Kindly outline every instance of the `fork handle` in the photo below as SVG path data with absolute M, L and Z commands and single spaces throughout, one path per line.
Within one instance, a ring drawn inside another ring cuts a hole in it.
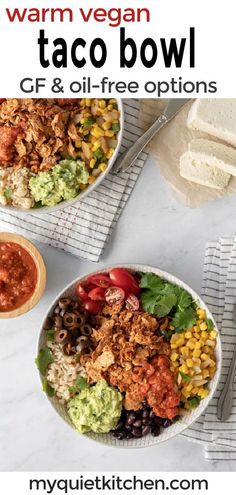
M 236 367 L 236 348 L 235 346 L 227 378 L 225 385 L 222 391 L 218 400 L 217 409 L 217 418 L 222 421 L 226 421 L 229 417 L 231 413 L 233 402 L 233 390 L 234 378 Z
M 165 114 L 161 114 L 159 117 L 149 128 L 129 149 L 121 154 L 116 161 L 113 167 L 113 171 L 117 173 L 127 171 L 129 167 L 131 167 L 134 162 L 152 138 L 165 124 L 169 120 Z

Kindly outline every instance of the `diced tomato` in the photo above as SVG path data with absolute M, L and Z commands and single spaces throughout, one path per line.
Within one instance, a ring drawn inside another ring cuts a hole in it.
M 127 296 L 131 293 L 138 295 L 140 292 L 139 282 L 138 281 L 127 269 L 123 268 L 115 268 L 110 271 L 110 278 L 112 282 L 115 286 L 121 287 L 126 293 Z
M 126 302 L 126 308 L 129 310 L 134 311 L 138 311 L 140 306 L 140 304 L 139 299 L 133 294 L 131 294 L 127 297 Z
M 149 377 L 155 372 L 155 368 L 150 364 L 149 363 L 145 363 L 144 366 L 146 376 Z
M 106 289 L 101 287 L 96 287 L 89 291 L 88 296 L 91 300 L 98 301 L 104 301 L 105 299 L 105 295 Z
M 77 295 L 79 299 L 83 300 L 81 301 L 85 301 L 89 300 L 88 294 L 85 289 L 83 285 L 82 284 L 78 284 L 76 288 Z
M 94 284 L 94 285 L 99 287 L 106 288 L 110 287 L 112 285 L 110 279 L 108 275 L 101 273 L 97 273 L 99 274 L 90 275 L 92 276 L 88 277 L 87 282 L 90 283 Z
M 85 310 L 94 315 L 98 314 L 102 309 L 102 303 L 101 301 L 93 300 L 90 299 L 90 300 L 85 301 L 85 306 L 84 304 Z
M 118 304 L 122 303 L 125 297 L 125 293 L 123 289 L 119 287 L 111 287 L 107 289 L 105 293 L 105 299 L 106 301 L 109 305 Z

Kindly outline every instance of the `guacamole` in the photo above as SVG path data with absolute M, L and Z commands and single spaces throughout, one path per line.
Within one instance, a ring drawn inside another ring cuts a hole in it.
M 70 400 L 68 404 L 68 413 L 74 425 L 79 432 L 83 433 L 92 431 L 98 433 L 105 433 L 116 427 L 116 426 L 121 415 L 122 407 L 122 395 L 113 388 L 108 385 L 105 380 L 102 380 L 92 387 L 88 387 L 81 391 L 79 395 Z
M 80 184 L 88 184 L 89 174 L 86 168 L 85 163 L 79 160 L 66 159 L 61 161 L 51 170 L 47 172 L 41 172 L 36 176 L 31 178 L 29 182 L 29 186 L 33 197 L 36 203 L 40 203 L 44 206 L 53 206 L 62 201 L 74 198 L 78 195 L 80 188 Z

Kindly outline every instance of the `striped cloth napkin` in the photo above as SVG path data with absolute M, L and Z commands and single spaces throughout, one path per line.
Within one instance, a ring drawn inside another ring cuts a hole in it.
M 130 196 L 147 157 L 147 153 L 143 152 L 128 172 L 117 175 L 111 172 L 98 187 L 84 200 L 62 210 L 49 214 L 33 216 L 29 214 L 23 216 L 17 212 L 0 211 L 0 230 L 10 230 L 63 250 L 91 261 L 98 262 L 107 242 L 118 219 Z M 125 126 L 121 152 L 132 145 L 143 132 L 139 124 L 139 100 L 130 99 L 123 100 L 125 115 Z
M 205 256 L 203 285 L 202 294 L 205 301 L 215 318 L 221 334 L 222 343 L 223 361 L 222 372 L 217 392 L 209 405 L 205 414 L 187 430 L 182 435 L 193 441 L 204 444 L 205 448 L 205 455 L 206 459 L 211 461 L 236 460 L 236 379 L 234 387 L 234 400 L 232 412 L 230 418 L 224 422 L 219 421 L 216 414 L 217 410 L 217 401 L 221 391 L 225 384 L 232 357 L 234 347 L 236 344 L 236 324 L 233 320 L 233 310 L 236 303 L 236 237 L 221 238 L 218 242 L 211 242 L 207 244 Z

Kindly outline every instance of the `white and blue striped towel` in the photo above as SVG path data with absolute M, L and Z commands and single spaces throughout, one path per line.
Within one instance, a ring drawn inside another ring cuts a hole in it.
M 216 415 L 217 407 L 217 401 L 221 391 L 225 384 L 234 348 L 236 344 L 236 324 L 233 320 L 233 310 L 236 303 L 236 237 L 221 238 L 218 242 L 211 242 L 207 244 L 205 256 L 202 295 L 205 301 L 215 318 L 221 334 L 223 358 L 222 372 L 217 392 L 209 405 L 205 414 L 190 428 L 182 435 L 190 440 L 205 444 L 205 456 L 207 460 L 216 461 L 229 460 L 236 461 L 236 380 L 234 386 L 234 400 L 232 412 L 230 418 L 226 421 L 222 422 L 218 420 Z

